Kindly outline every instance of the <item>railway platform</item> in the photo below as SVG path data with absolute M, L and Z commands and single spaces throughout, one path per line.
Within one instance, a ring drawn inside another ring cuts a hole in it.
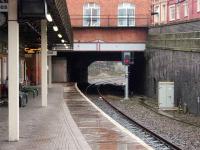
M 41 107 L 41 97 L 39 96 L 35 98 L 30 99 L 28 104 L 26 107 L 20 108 L 20 138 L 19 142 L 8 142 L 7 139 L 7 125 L 8 123 L 7 118 L 8 112 L 6 106 L 0 106 L 0 150 L 71 150 L 131 150 L 135 149 L 140 150 L 152 149 L 138 138 L 134 135 L 130 135 L 125 129 L 119 127 L 111 120 L 107 118 L 98 110 L 85 98 L 77 91 L 74 84 L 54 84 L 53 88 L 49 89 L 48 100 L 48 107 Z
M 48 98 L 48 107 L 41 107 L 41 99 L 40 95 L 35 98 L 30 98 L 27 106 L 20 109 L 20 138 L 19 142 L 7 142 L 8 136 L 7 125 L 8 123 L 7 118 L 8 114 L 8 110 L 7 106 L 1 106 L 0 109 L 0 150 L 90 150 L 90 147 L 84 138 L 76 125 L 70 115 L 70 113 L 67 108 L 63 98 L 63 85 L 53 85 L 53 88 L 49 89 Z
M 124 128 L 110 117 L 107 115 L 100 109 L 95 105 L 86 97 L 83 94 L 73 83 L 71 86 L 64 87 L 64 98 L 73 118 L 80 130 L 92 149 L 93 150 L 142 150 L 153 149 L 137 137 Z

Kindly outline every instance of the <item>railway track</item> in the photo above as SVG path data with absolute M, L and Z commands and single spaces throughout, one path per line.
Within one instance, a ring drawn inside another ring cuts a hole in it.
M 97 82 L 97 83 L 86 86 L 85 89 L 81 88 L 90 99 L 92 101 L 99 107 L 114 119 L 121 124 L 131 132 L 140 138 L 153 148 L 157 150 L 179 150 L 182 148 L 177 147 L 177 146 L 158 135 L 146 128 L 142 125 L 137 122 L 112 105 L 107 99 L 105 99 L 101 91 L 102 90 L 101 87 L 102 89 L 101 83 L 106 84 L 106 82 Z

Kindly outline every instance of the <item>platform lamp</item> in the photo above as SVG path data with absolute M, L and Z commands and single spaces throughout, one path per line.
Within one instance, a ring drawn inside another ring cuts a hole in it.
M 54 24 L 53 29 L 56 33 L 58 30 L 59 30 L 57 26 L 55 25 Z

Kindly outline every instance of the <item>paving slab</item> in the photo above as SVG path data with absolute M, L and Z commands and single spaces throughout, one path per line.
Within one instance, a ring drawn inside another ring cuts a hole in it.
M 20 109 L 20 138 L 19 142 L 7 142 L 8 136 L 8 126 L 7 128 L 8 120 L 8 110 L 7 106 L 0 106 L 0 150 L 90 150 L 90 147 L 81 133 L 79 129 L 73 120 L 68 109 L 68 108 L 64 102 L 63 95 L 63 85 L 56 84 L 49 90 L 48 99 L 48 107 L 41 107 L 41 97 L 39 96 L 35 98 L 30 98 L 27 106 Z
M 103 113 L 101 112 L 90 103 L 88 99 L 82 96 L 77 90 L 73 84 L 71 85 L 67 85 L 64 89 L 64 97 L 67 105 L 73 118 L 80 129 L 85 138 L 93 150 L 142 150 L 153 149 L 137 137 L 134 135 L 130 136 L 126 131 L 115 124 L 113 122 L 103 115 Z

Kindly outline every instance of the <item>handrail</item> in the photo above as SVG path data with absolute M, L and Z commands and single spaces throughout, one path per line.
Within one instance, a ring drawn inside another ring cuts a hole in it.
M 105 15 L 87 16 L 75 15 L 71 15 L 70 17 L 71 19 L 72 27 L 147 27 L 150 25 L 150 21 L 149 17 L 145 16 L 146 15 L 129 16 L 125 16 L 109 15 Z

